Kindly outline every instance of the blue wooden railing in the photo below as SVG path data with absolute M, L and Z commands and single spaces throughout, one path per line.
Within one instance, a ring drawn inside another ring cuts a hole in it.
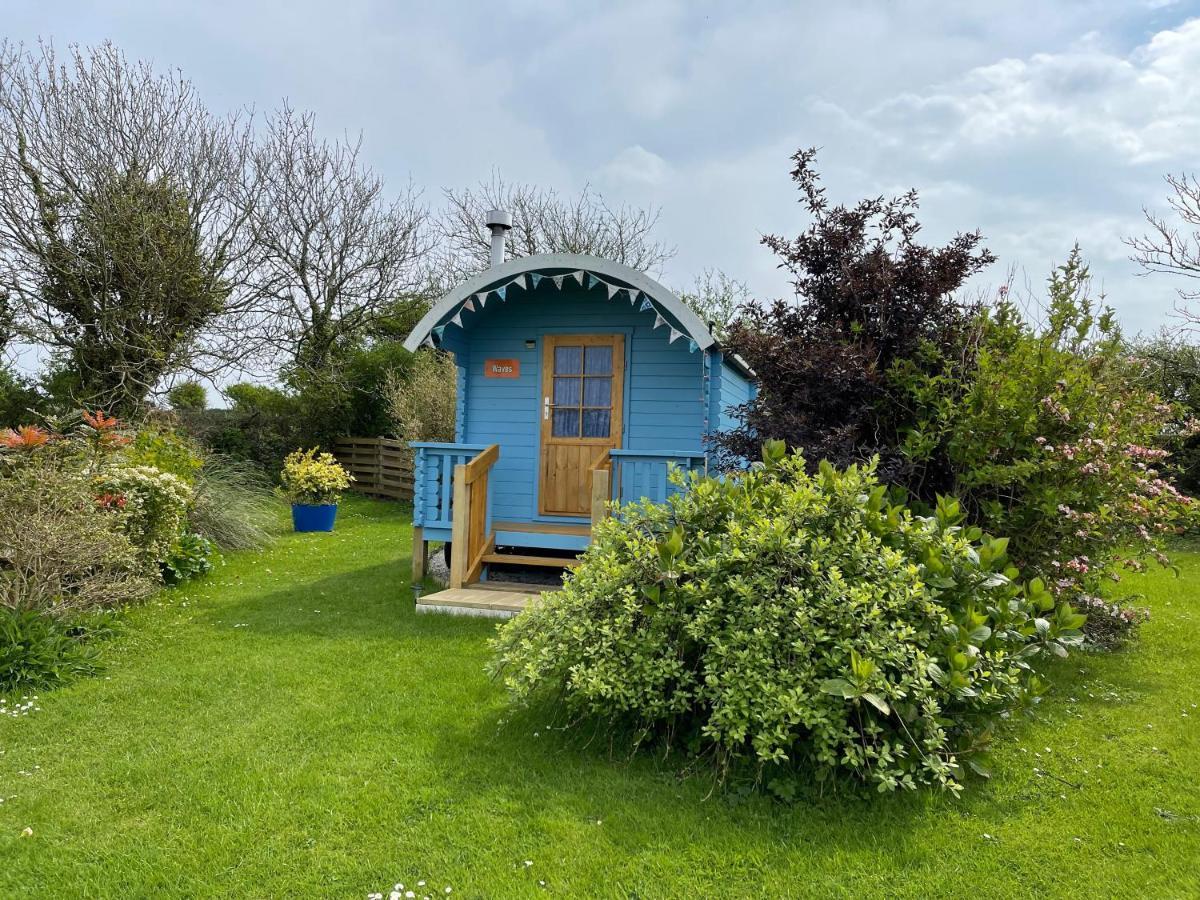
M 686 451 L 650 451 L 615 449 L 610 451 L 614 472 L 612 481 L 613 499 L 623 502 L 635 502 L 644 499 L 660 503 L 680 489 L 671 483 L 668 476 L 672 466 L 676 466 L 686 471 L 705 470 L 705 458 L 703 453 Z
M 455 466 L 469 462 L 490 445 L 483 444 L 413 442 L 409 444 L 414 450 L 414 525 L 431 530 L 452 529 L 453 479 Z M 705 459 L 703 453 L 687 451 L 650 451 L 615 449 L 610 452 L 612 470 L 610 499 L 625 503 L 646 499 L 656 502 L 663 502 L 679 489 L 669 481 L 669 472 L 674 465 L 686 471 L 705 469 Z
M 430 529 L 450 529 L 452 525 L 453 479 L 455 466 L 467 463 L 490 445 L 426 442 L 409 442 L 415 452 L 414 463 L 414 504 L 413 525 Z

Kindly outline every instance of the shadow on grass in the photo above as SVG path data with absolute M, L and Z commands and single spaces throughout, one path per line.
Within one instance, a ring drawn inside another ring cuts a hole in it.
M 1161 676 L 1131 662 L 1137 646 L 1122 651 L 1102 654 L 1078 653 L 1065 660 L 1048 660 L 1043 669 L 1055 687 L 1031 715 L 1017 718 L 1001 727 L 992 752 L 1006 758 L 991 781 L 969 774 L 961 796 L 930 788 L 885 794 L 846 780 L 821 782 L 798 777 L 795 798 L 781 802 L 750 775 L 734 775 L 721 784 L 711 763 L 649 745 L 633 751 L 629 737 L 595 722 L 564 729 L 561 712 L 547 702 L 527 709 L 509 708 L 474 718 L 467 729 L 446 735 L 437 757 L 450 761 L 442 775 L 455 782 L 454 793 L 499 806 L 518 798 L 541 813 L 576 818 L 595 815 L 597 807 L 668 808 L 684 834 L 713 836 L 714 832 L 735 832 L 740 840 L 767 842 L 783 836 L 803 841 L 822 855 L 877 851 L 883 846 L 902 855 L 936 853 L 937 847 L 904 847 L 903 842 L 929 822 L 944 818 L 1006 822 L 1028 817 L 1030 808 L 1071 789 L 1051 775 L 1034 776 L 1031 756 L 1016 752 L 1032 731 L 1046 725 L 1057 730 L 1067 718 L 1092 717 L 1114 704 L 1127 704 L 1166 687 Z M 1073 781 L 1076 772 L 1055 773 Z
M 390 561 L 342 572 L 322 578 L 308 579 L 267 592 L 209 607 L 196 617 L 196 623 L 223 626 L 231 622 L 245 623 L 261 634 L 301 634 L 334 638 L 348 637 L 459 636 L 465 633 L 487 635 L 495 628 L 496 620 L 438 615 L 418 615 L 404 562 Z
M 796 800 L 784 804 L 760 790 L 745 791 L 746 778 L 718 786 L 710 767 L 649 747 L 633 753 L 621 735 L 597 725 L 564 732 L 549 707 L 513 711 L 501 705 L 499 686 L 490 685 L 481 667 L 487 655 L 483 643 L 497 625 L 493 620 L 415 613 L 406 560 L 397 559 L 291 585 L 209 609 L 196 621 L 214 626 L 243 621 L 261 635 L 303 635 L 317 640 L 351 638 L 396 642 L 397 651 L 421 657 L 422 677 L 441 684 L 441 691 L 420 695 L 440 707 L 424 727 L 432 731 L 432 760 L 441 796 L 488 809 L 504 809 L 514 804 L 539 815 L 566 821 L 613 816 L 631 824 L 617 841 L 630 844 L 654 838 L 655 821 L 668 809 L 676 835 L 700 835 L 711 844 L 715 836 L 736 834 L 746 841 L 803 840 L 828 857 L 849 851 L 873 852 L 882 847 L 918 856 L 938 849 L 902 846 L 924 820 L 950 817 L 1013 820 L 1063 786 L 1035 779 L 1016 749 L 1036 725 L 1023 717 L 1001 728 L 994 751 L 1003 759 L 993 783 L 971 778 L 962 797 L 925 789 L 908 794 L 884 795 L 845 784 L 799 783 Z M 1035 713 L 1035 721 L 1055 727 L 1069 718 L 1094 717 L 1107 708 L 1171 689 L 1168 674 L 1148 664 L 1137 643 L 1111 654 L 1074 653 L 1068 660 L 1048 660 L 1042 666 L 1053 689 Z M 655 815 L 638 817 L 648 807 Z

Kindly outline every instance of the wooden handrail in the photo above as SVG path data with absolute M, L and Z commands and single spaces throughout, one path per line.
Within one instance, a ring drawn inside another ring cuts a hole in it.
M 494 545 L 494 535 L 488 532 L 488 474 L 499 455 L 499 445 L 493 443 L 468 462 L 455 465 L 453 481 L 452 539 L 453 550 L 451 556 L 450 587 L 459 588 L 478 579 L 482 566 L 482 559 Z
M 468 483 L 472 483 L 488 471 L 498 458 L 499 454 L 499 444 L 492 444 L 465 465 L 465 472 Z
M 590 471 L 595 472 L 599 470 L 611 470 L 612 466 L 612 456 L 609 448 L 605 448 L 602 453 L 593 463 L 590 468 Z

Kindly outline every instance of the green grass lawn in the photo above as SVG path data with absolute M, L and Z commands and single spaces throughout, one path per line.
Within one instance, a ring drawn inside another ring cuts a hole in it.
M 0 897 L 364 897 L 402 882 L 421 896 L 453 887 L 453 897 L 593 896 L 602 897 L 846 897 L 1200 896 L 1200 622 L 1197 606 L 1200 553 L 1182 553 L 1183 578 L 1156 571 L 1125 586 L 1146 593 L 1154 614 L 1138 645 L 1115 655 L 1078 654 L 1055 668 L 1055 688 L 1037 715 L 1002 734 L 990 783 L 974 783 L 961 799 L 927 793 L 870 798 L 817 796 L 786 806 L 756 794 L 735 802 L 702 779 L 679 779 L 670 761 L 610 755 L 602 740 L 583 747 L 528 716 L 510 716 L 500 690 L 483 673 L 492 620 L 415 615 L 407 577 L 410 531 L 405 507 L 356 500 L 346 504 L 334 534 L 289 535 L 267 553 L 236 555 L 205 580 L 162 593 L 160 600 L 132 613 L 124 633 L 106 647 L 107 673 L 40 696 L 39 711 L 0 721 Z

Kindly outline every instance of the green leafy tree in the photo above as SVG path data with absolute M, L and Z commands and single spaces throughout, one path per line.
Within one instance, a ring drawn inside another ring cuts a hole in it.
M 173 387 L 168 393 L 168 400 L 172 408 L 176 410 L 204 410 L 207 405 L 207 393 L 205 389 L 198 381 L 186 381 Z
M 150 180 L 138 171 L 107 181 L 85 197 L 70 224 L 59 213 L 57 199 L 40 191 L 37 195 L 43 206 L 42 296 L 45 310 L 54 317 L 54 331 L 64 346 L 69 367 L 78 379 L 77 403 L 127 414 L 135 411 L 162 376 L 185 365 L 204 326 L 223 310 L 229 289 L 214 276 L 204 257 L 185 195 L 166 180 Z
M 249 164 L 251 137 L 245 118 L 215 118 L 199 99 L 193 86 L 177 73 L 159 74 L 147 63 L 131 61 L 110 44 L 58 54 L 49 43 L 33 49 L 0 42 L 0 294 L 11 308 L 13 336 L 49 351 L 62 401 L 133 412 L 164 375 L 187 369 L 205 374 L 239 361 L 253 348 L 245 329 L 262 327 L 261 317 L 249 314 L 255 292 L 247 275 L 258 268 L 260 250 L 250 234 L 246 209 L 256 194 L 256 177 Z

